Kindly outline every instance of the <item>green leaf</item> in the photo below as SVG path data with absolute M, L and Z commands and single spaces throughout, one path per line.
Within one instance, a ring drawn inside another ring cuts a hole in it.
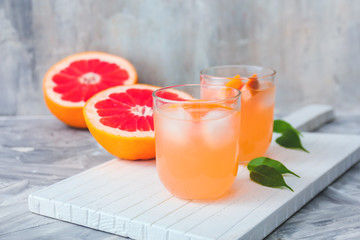
M 280 145 L 286 148 L 303 150 L 304 151 L 308 153 L 309 153 L 302 145 L 300 138 L 294 129 L 286 129 L 282 134 L 281 136 L 276 139 L 276 142 Z
M 287 129 L 291 129 L 295 130 L 296 133 L 300 136 L 302 136 L 301 132 L 300 132 L 296 129 L 290 124 L 287 122 L 283 120 L 274 120 L 274 122 L 273 131 L 277 133 L 282 133 L 286 131 Z
M 281 120 L 274 120 L 274 124 L 273 131 L 282 135 L 276 139 L 276 142 L 281 146 L 292 149 L 299 149 L 309 153 L 302 145 L 301 141 L 299 136 L 302 136 L 302 134 L 290 124 L 288 122 Z
M 251 171 L 257 167 L 257 166 L 264 165 L 271 167 L 278 171 L 281 174 L 288 174 L 286 173 L 292 174 L 297 177 L 301 177 L 291 171 L 287 168 L 280 162 L 276 160 L 270 158 L 264 157 L 259 157 L 252 160 L 248 163 L 247 168 Z
M 286 184 L 283 177 L 281 173 L 278 172 L 275 168 L 264 165 L 260 165 L 256 167 L 251 171 L 250 172 L 250 178 L 251 180 L 264 186 L 271 187 L 285 187 L 289 189 L 294 192 L 292 188 Z

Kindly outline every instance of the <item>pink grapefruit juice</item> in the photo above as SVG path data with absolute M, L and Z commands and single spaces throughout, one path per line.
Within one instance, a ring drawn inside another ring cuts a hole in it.
M 178 104 L 168 103 L 154 108 L 154 119 L 156 150 L 156 162 L 158 174 L 162 183 L 174 196 L 184 199 L 214 199 L 223 195 L 229 190 L 233 183 L 237 174 L 239 153 L 238 144 L 240 136 L 240 112 L 235 108 L 230 107 L 215 103 L 206 103 L 201 101 L 199 102 L 183 102 L 183 104 Z
M 257 157 L 263 156 L 267 150 L 271 142 L 273 130 L 273 116 L 275 100 L 275 87 L 272 82 L 262 81 L 258 89 L 254 90 L 250 90 L 245 88 L 241 89 L 242 94 L 241 99 L 241 119 L 239 148 L 240 152 L 239 157 L 239 163 L 245 164 L 249 161 Z

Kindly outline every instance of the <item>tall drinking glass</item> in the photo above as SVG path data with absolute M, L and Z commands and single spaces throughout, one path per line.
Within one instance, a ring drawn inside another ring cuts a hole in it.
M 272 138 L 273 126 L 273 116 L 275 100 L 275 90 L 274 79 L 276 72 L 272 69 L 258 66 L 242 65 L 229 65 L 225 66 L 217 66 L 204 69 L 200 72 L 202 85 L 211 85 L 232 86 L 241 90 L 241 113 L 240 140 L 239 144 L 240 154 L 239 158 L 240 163 L 245 164 L 254 158 L 263 156 L 270 144 Z
M 220 197 L 228 191 L 233 183 L 237 174 L 238 166 L 238 148 L 240 121 L 240 92 L 234 88 L 222 86 L 203 86 L 199 84 L 189 84 L 163 88 L 153 92 L 154 104 L 154 118 L 156 149 L 156 162 L 158 174 L 165 187 L 175 196 L 184 199 L 214 199 Z M 204 94 L 210 92 L 217 93 L 214 97 Z M 179 96 L 174 101 L 174 92 Z

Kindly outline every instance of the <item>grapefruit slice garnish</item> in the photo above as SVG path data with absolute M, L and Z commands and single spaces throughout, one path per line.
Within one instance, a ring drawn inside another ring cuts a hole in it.
M 43 81 L 43 90 L 46 103 L 50 111 L 59 119 L 70 126 L 82 128 L 86 128 L 85 120 L 82 113 L 82 109 L 88 99 L 98 92 L 113 86 L 133 84 L 137 82 L 137 74 L 133 65 L 125 59 L 114 55 L 100 52 L 85 52 L 72 55 L 60 61 L 50 68 L 46 74 Z
M 249 99 L 250 98 L 256 94 L 260 86 L 260 84 L 258 80 L 257 74 L 256 73 L 249 77 L 246 83 L 242 82 L 247 78 L 241 78 L 240 75 L 237 75 L 232 78 L 231 79 L 226 85 L 226 86 L 236 88 L 240 90 L 242 90 L 241 91 L 243 98 Z
M 142 84 L 137 84 L 129 86 L 119 86 L 110 88 L 98 93 L 88 100 L 84 108 L 84 115 L 87 126 L 91 133 L 98 142 L 101 145 L 109 152 L 117 157 L 130 160 L 143 159 L 151 159 L 155 157 L 155 143 L 154 134 L 153 111 L 153 101 L 152 94 L 158 87 Z M 165 92 L 159 97 L 165 97 L 166 99 L 179 100 L 183 100 L 180 92 Z M 188 98 L 187 93 L 184 97 Z
M 241 79 L 240 75 L 237 75 L 232 78 L 228 78 L 231 79 L 226 85 L 226 86 L 231 87 L 238 89 L 241 89 L 244 84 L 242 80 Z
M 244 85 L 241 90 L 243 99 L 249 100 L 250 99 L 257 94 L 258 90 L 260 86 L 260 84 L 257 77 L 257 74 L 253 74 Z
M 247 88 L 254 90 L 258 89 L 259 87 L 259 82 L 257 76 L 257 74 L 253 74 L 246 83 L 247 84 L 245 84 Z
M 245 84 L 242 80 L 240 76 L 241 75 L 237 75 L 232 78 L 228 78 L 231 79 L 225 86 L 232 87 L 241 90 L 242 88 L 242 87 L 246 86 L 247 88 L 255 90 L 259 88 L 259 82 L 257 76 L 257 74 L 256 73 L 249 77 L 247 82 Z
M 211 111 L 218 109 L 221 110 L 232 110 L 232 108 L 227 106 L 222 105 L 217 103 L 210 103 L 205 100 L 198 99 L 196 100 L 190 100 L 186 101 L 189 103 L 184 103 L 182 106 L 187 112 L 191 114 L 193 120 L 199 121 L 200 120 Z

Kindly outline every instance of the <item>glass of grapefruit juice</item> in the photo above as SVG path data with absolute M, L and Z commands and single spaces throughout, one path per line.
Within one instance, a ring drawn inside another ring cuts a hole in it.
M 190 84 L 164 88 L 154 91 L 153 96 L 154 121 L 156 150 L 156 164 L 159 177 L 164 186 L 176 197 L 184 199 L 215 199 L 225 194 L 231 187 L 237 174 L 238 166 L 238 144 L 240 133 L 240 91 L 232 87 L 220 86 L 203 86 L 199 84 Z M 209 91 L 223 94 L 221 99 L 218 93 L 215 97 L 203 95 Z M 173 101 L 173 92 L 183 97 Z
M 271 142 L 273 129 L 273 116 L 275 100 L 275 89 L 274 80 L 276 72 L 272 69 L 258 66 L 242 65 L 229 65 L 225 66 L 217 66 L 204 69 L 200 72 L 202 85 L 212 85 L 231 86 L 241 90 L 241 119 L 239 149 L 239 160 L 240 164 L 246 164 L 251 160 L 257 157 L 263 156 L 267 150 Z

